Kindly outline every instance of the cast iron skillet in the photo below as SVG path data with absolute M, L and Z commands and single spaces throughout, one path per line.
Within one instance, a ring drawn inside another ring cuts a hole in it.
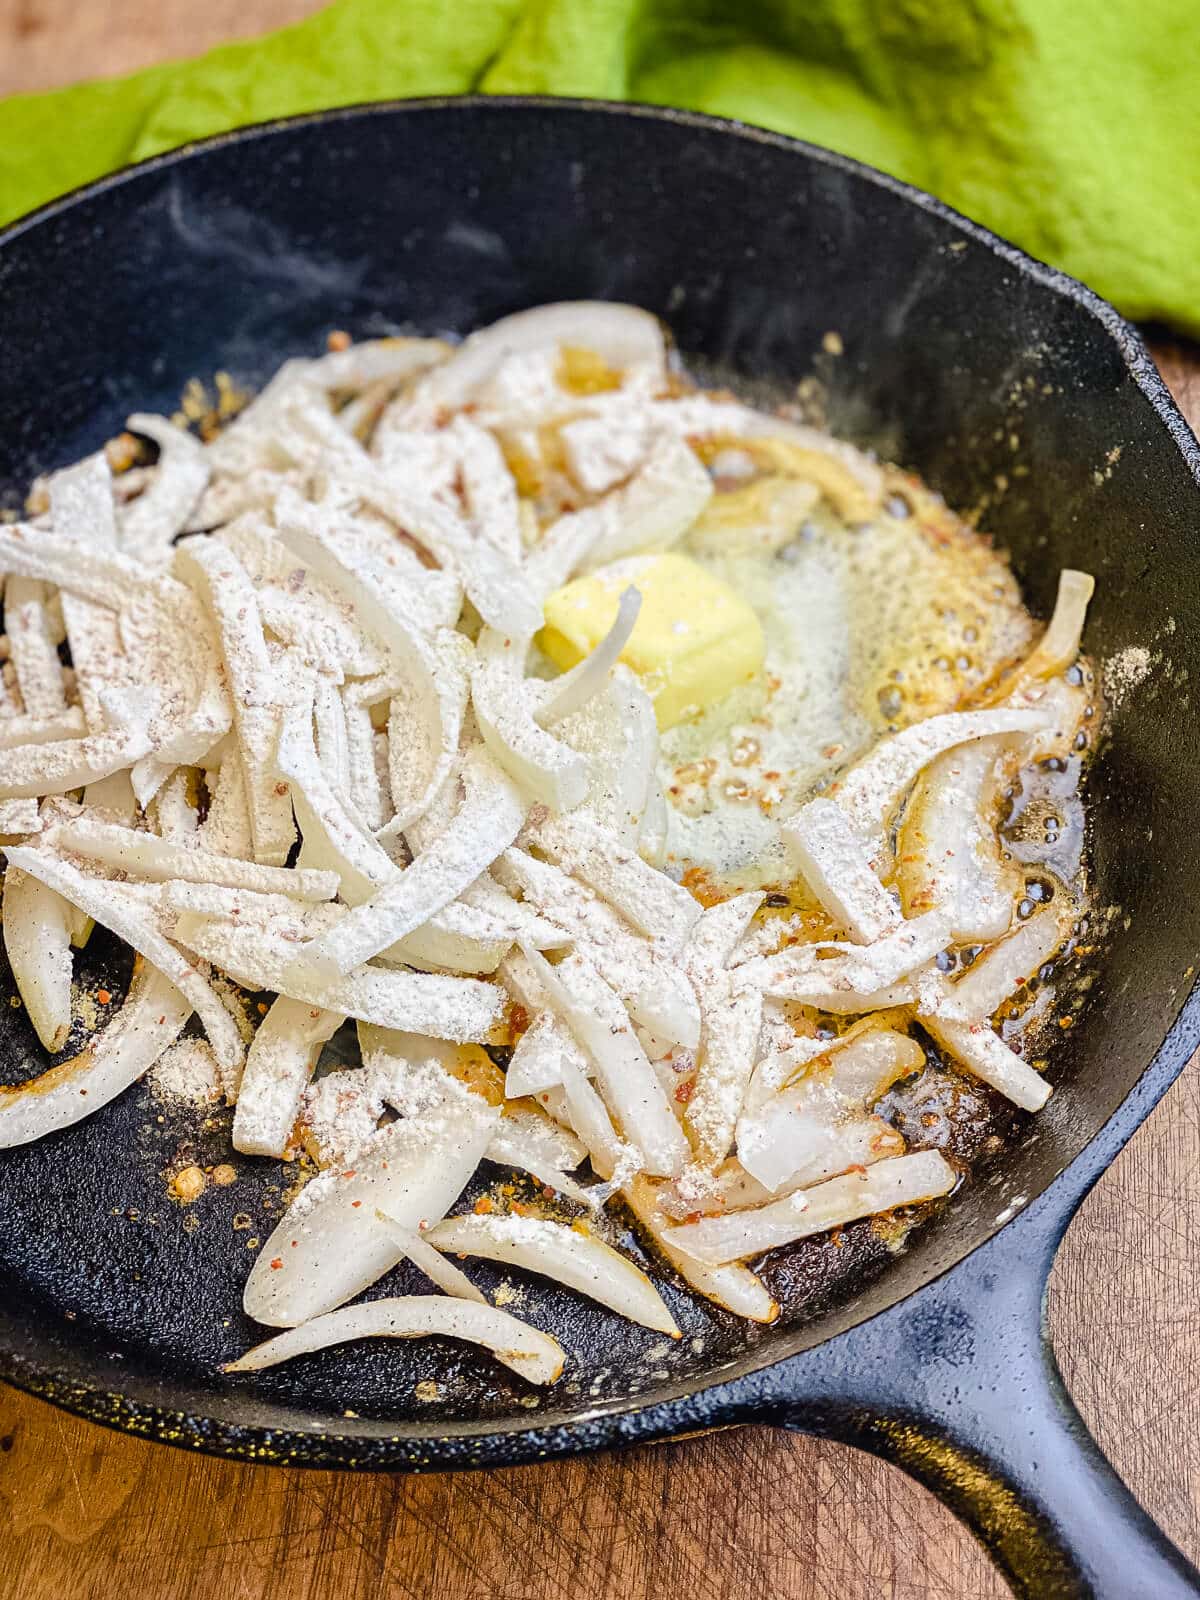
M 222 367 L 259 381 L 286 355 L 316 351 L 326 331 L 464 330 L 518 307 L 560 298 L 615 297 L 661 312 L 684 348 L 736 373 L 794 381 L 817 371 L 835 428 L 918 470 L 958 508 L 979 504 L 1043 614 L 1061 565 L 1084 566 L 1099 578 L 1087 638 L 1097 653 L 1142 644 L 1165 659 L 1117 711 L 1092 783 L 1094 867 L 1102 901 L 1121 909 L 1090 1003 L 1054 1061 L 1055 1096 L 998 1169 L 983 1172 L 896 1258 L 854 1237 L 849 1282 L 820 1242 L 772 1270 L 790 1314 L 775 1330 L 749 1329 L 669 1288 L 687 1337 L 668 1353 L 643 1331 L 546 1289 L 524 1306 L 577 1353 L 563 1385 L 527 1410 L 528 1393 L 461 1348 L 385 1343 L 317 1356 L 251 1380 L 220 1381 L 215 1368 L 255 1336 L 237 1308 L 254 1238 L 280 1209 L 275 1164 L 241 1159 L 238 1181 L 185 1214 L 167 1202 L 161 1171 L 175 1161 L 226 1157 L 225 1129 L 172 1118 L 137 1088 L 81 1126 L 4 1158 L 0 1202 L 0 1376 L 94 1420 L 163 1440 L 257 1461 L 373 1469 L 430 1469 L 525 1462 L 733 1422 L 766 1421 L 848 1440 L 905 1466 L 971 1523 L 1020 1595 L 1130 1597 L 1200 1595 L 1200 1576 L 1157 1531 L 1103 1460 L 1070 1403 L 1044 1336 L 1043 1292 L 1056 1245 L 1079 1202 L 1181 1069 L 1197 1041 L 1200 1005 L 1189 990 L 1200 937 L 1196 722 L 1181 697 L 1200 677 L 1199 451 L 1134 332 L 1088 290 L 1034 262 L 924 195 L 820 149 L 695 116 L 581 103 L 451 100 L 343 111 L 221 138 L 88 188 L 0 235 L 0 486 L 15 495 L 31 475 L 96 447 L 134 409 L 173 408 L 184 380 Z M 0 1053 L 9 1082 L 36 1070 L 22 1018 L 4 1006 Z M 97 940 L 88 961 L 121 984 L 118 959 Z M 415 1381 L 442 1380 L 439 1403 L 414 1400 Z M 845 342 L 840 359 L 820 354 L 828 329 Z

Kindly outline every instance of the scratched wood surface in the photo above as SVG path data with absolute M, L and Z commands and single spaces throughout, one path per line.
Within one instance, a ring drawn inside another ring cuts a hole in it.
M 456 1477 L 394 1478 L 279 1471 L 191 1457 L 99 1429 L 0 1388 L 0 1600 L 170 1600 L 209 1594 L 244 1600 L 354 1600 L 439 1594 L 454 1600 L 546 1600 L 565 1592 L 600 1600 L 711 1600 L 742 1591 L 798 1600 L 999 1600 L 1009 1593 L 967 1533 L 933 1498 L 898 1472 L 846 1448 L 761 1429 L 740 1430 L 609 1458 Z M 1193 1559 L 1200 1559 L 1200 1341 L 1194 1303 L 1200 1260 L 1200 1066 L 1194 1063 L 1085 1203 L 1061 1251 L 1052 1286 L 1051 1315 L 1056 1348 L 1069 1385 L 1091 1427 L 1141 1500 Z M 0 94 L 121 71 L 278 25 L 317 9 L 310 0 L 0 0 Z M 1159 362 L 1194 424 L 1200 421 L 1200 355 L 1161 343 Z

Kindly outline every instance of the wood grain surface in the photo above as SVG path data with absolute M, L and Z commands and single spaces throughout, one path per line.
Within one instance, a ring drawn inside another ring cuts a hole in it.
M 451 1600 L 547 1600 L 566 1593 L 594 1600 L 716 1600 L 741 1591 L 788 1600 L 999 1600 L 1009 1593 L 966 1531 L 933 1498 L 898 1472 L 844 1447 L 761 1429 L 739 1430 L 608 1458 L 454 1477 L 396 1478 L 282 1471 L 191 1457 L 98 1429 L 4 1388 L 0 1393 L 0 1596 L 5 1600 L 183 1600 L 204 1595 L 243 1600 L 338 1600 L 439 1595 Z M 1195 1303 L 1200 1254 L 1200 1067 L 1194 1062 L 1089 1198 L 1069 1232 L 1052 1281 L 1051 1318 L 1058 1358 L 1084 1417 L 1142 1502 L 1192 1558 L 1200 1561 L 1200 1344 Z M 307 0 L 0 0 L 0 93 L 45 87 L 202 49 L 224 38 L 260 32 L 317 9 Z M 1155 347 L 1164 372 L 1194 424 L 1200 421 L 1200 356 L 1176 344 Z

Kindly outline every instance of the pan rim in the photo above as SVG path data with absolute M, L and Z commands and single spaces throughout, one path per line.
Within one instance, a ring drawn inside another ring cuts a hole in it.
M 74 1379 L 65 1370 L 0 1349 L 0 1380 L 65 1410 L 123 1432 L 226 1458 L 317 1468 L 428 1470 L 525 1463 L 633 1443 L 648 1443 L 692 1430 L 762 1419 L 767 1403 L 764 1376 L 793 1359 L 794 1352 L 773 1355 L 768 1345 L 748 1354 L 736 1378 L 677 1385 L 678 1392 L 649 1402 L 633 1397 L 543 1428 L 505 1419 L 493 1427 L 465 1424 L 464 1431 L 388 1434 L 384 1423 L 359 1431 L 284 1429 L 193 1414 Z M 128 183 L 230 145 L 244 145 L 311 125 L 450 111 L 540 111 L 665 123 L 777 148 L 874 184 L 955 228 L 1025 276 L 1088 313 L 1119 352 L 1123 363 L 1200 487 L 1200 445 L 1167 388 L 1139 332 L 1112 306 L 1080 281 L 1021 250 L 925 191 L 826 147 L 731 119 L 642 103 L 546 96 L 495 96 L 474 94 L 371 101 L 264 121 L 189 142 L 77 187 L 0 229 L 0 255 L 28 232 Z M 1030 1209 L 1048 1212 L 1057 1238 L 1082 1197 L 1185 1066 L 1200 1033 L 1200 985 L 1197 979 L 1161 1043 L 1110 1118 L 1037 1195 Z M 960 1265 L 1019 1217 L 976 1240 L 968 1250 L 871 1316 L 904 1303 Z M 811 1350 L 844 1336 L 841 1329 L 813 1342 Z

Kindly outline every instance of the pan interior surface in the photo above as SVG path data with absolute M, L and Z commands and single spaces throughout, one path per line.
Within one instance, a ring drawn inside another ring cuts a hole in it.
M 1145 352 L 1094 299 L 898 186 L 786 141 L 665 114 L 525 102 L 454 102 L 337 114 L 225 140 L 101 186 L 0 238 L 6 357 L 0 368 L 0 504 L 17 505 L 30 478 L 99 446 L 134 409 L 173 411 L 186 380 L 222 369 L 252 387 L 288 356 L 316 352 L 329 330 L 463 332 L 520 307 L 563 298 L 631 300 L 665 317 L 682 349 L 735 382 L 817 386 L 833 430 L 914 470 L 1008 549 L 1033 610 L 1046 616 L 1062 566 L 1084 567 L 1098 579 L 1086 643 L 1096 658 L 1145 650 L 1150 674 L 1114 700 L 1108 740 L 1090 775 L 1093 877 L 1111 928 L 1085 1010 L 1054 1055 L 1050 1106 L 895 1256 L 865 1226 L 841 1246 L 815 1240 L 772 1269 L 789 1311 L 776 1329 L 749 1328 L 669 1283 L 665 1292 L 685 1334 L 677 1345 L 529 1278 L 512 1309 L 559 1335 L 572 1356 L 562 1384 L 544 1396 L 463 1347 L 436 1341 L 362 1343 L 231 1383 L 217 1369 L 260 1335 L 239 1310 L 244 1277 L 284 1203 L 279 1164 L 237 1156 L 235 1181 L 185 1208 L 169 1197 L 166 1174 L 230 1159 L 227 1113 L 170 1112 L 141 1085 L 75 1128 L 0 1157 L 0 1340 L 6 1374 L 74 1406 L 105 1392 L 192 1417 L 183 1432 L 203 1443 L 206 1426 L 417 1438 L 530 1427 L 682 1393 L 808 1346 L 901 1298 L 987 1237 L 1007 1210 L 1038 1194 L 1106 1122 L 1152 1059 L 1188 993 L 1200 928 L 1196 729 L 1188 698 L 1200 675 L 1200 639 L 1185 623 L 1200 598 L 1196 477 L 1152 392 Z M 17 1083 L 41 1064 L 23 1014 L 0 1006 L 0 1078 Z M 93 978 L 125 982 L 117 947 L 97 937 L 85 956 Z M 377 1292 L 423 1288 L 400 1269 Z M 501 1276 L 480 1262 L 476 1277 L 486 1290 Z

